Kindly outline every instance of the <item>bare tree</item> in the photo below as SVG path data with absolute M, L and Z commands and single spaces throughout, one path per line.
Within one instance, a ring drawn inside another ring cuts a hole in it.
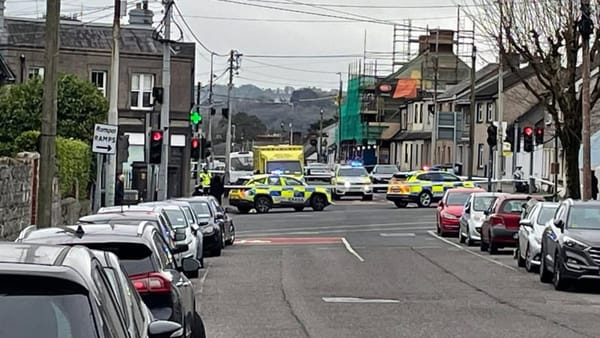
M 533 77 L 522 77 L 521 82 L 545 107 L 553 119 L 556 133 L 560 140 L 565 154 L 567 183 L 566 192 L 568 197 L 580 198 L 580 187 L 579 152 L 582 140 L 582 102 L 581 91 L 577 89 L 580 70 L 582 40 L 578 27 L 580 12 L 580 0 L 554 0 L 550 1 L 528 0 L 473 0 L 467 14 L 475 21 L 479 33 L 483 34 L 500 55 L 508 67 L 515 73 L 521 65 L 517 62 L 510 62 L 511 55 L 518 54 L 522 65 L 526 64 L 533 72 Z M 596 30 L 591 39 L 591 60 L 593 67 L 598 66 L 600 30 Z M 591 106 L 593 107 L 600 97 L 600 84 L 597 78 L 591 85 Z M 598 3 L 593 0 L 592 13 L 598 13 Z

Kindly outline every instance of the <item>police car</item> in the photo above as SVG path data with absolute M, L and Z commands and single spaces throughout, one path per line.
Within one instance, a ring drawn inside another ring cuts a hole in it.
M 349 165 L 338 165 L 335 170 L 335 175 L 332 180 L 333 190 L 333 199 L 339 199 L 344 196 L 361 196 L 363 200 L 373 200 L 373 187 L 371 179 L 366 169 L 359 162 L 354 162 Z
M 392 178 L 386 196 L 387 200 L 392 201 L 398 208 L 402 208 L 406 207 L 408 203 L 415 203 L 420 207 L 428 207 L 442 199 L 446 190 L 453 188 L 460 187 L 471 188 L 475 187 L 474 182 L 464 181 L 459 177 L 446 171 L 418 171 L 413 173 L 405 180 Z
M 232 189 L 228 196 L 230 205 L 237 207 L 241 214 L 248 213 L 251 209 L 255 209 L 259 213 L 266 213 L 273 208 L 292 208 L 297 211 L 301 211 L 306 207 L 310 207 L 315 211 L 322 211 L 326 207 L 331 204 L 331 193 L 327 188 L 323 187 L 307 185 L 306 183 L 291 176 L 283 175 L 272 174 L 268 175 L 256 175 L 241 188 Z

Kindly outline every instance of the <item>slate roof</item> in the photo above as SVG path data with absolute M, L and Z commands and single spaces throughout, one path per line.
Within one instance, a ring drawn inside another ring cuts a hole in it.
M 470 91 L 471 80 L 472 79 L 468 78 L 463 80 L 456 85 L 451 87 L 438 98 L 441 100 L 451 98 L 465 91 Z M 486 80 L 493 76 L 497 73 L 499 64 L 495 63 L 491 63 L 493 64 L 488 64 L 475 73 L 475 84 Z
M 103 24 L 62 21 L 60 29 L 60 39 L 61 49 L 90 50 L 106 51 L 112 49 L 112 25 Z M 5 18 L 8 38 L 8 46 L 44 48 L 45 20 L 22 18 Z M 145 27 L 137 25 L 121 25 L 121 53 L 162 55 L 162 44 L 152 38 L 153 31 L 152 27 Z M 173 49 L 179 48 L 177 56 L 182 57 L 195 58 L 195 43 L 175 43 Z
M 400 131 L 390 140 L 395 141 L 403 141 L 424 140 L 431 140 L 431 131 Z

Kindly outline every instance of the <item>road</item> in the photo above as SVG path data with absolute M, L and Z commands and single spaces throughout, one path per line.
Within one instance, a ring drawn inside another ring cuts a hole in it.
M 201 313 L 206 323 L 208 337 L 528 337 L 597 337 L 600 330 L 600 294 L 596 289 L 584 286 L 583 290 L 571 292 L 556 292 L 551 285 L 540 284 L 537 274 L 529 274 L 517 267 L 510 250 L 496 257 L 480 253 L 478 248 L 466 248 L 453 238 L 437 238 L 434 233 L 434 209 L 397 209 L 380 198 L 373 202 L 342 201 L 320 213 L 278 211 L 265 215 L 235 215 L 238 237 L 237 244 L 225 250 L 222 257 L 209 259 L 203 275 L 195 283 Z

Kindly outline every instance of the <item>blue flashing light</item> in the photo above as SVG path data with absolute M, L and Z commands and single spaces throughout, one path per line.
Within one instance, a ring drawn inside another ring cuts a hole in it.
M 276 175 L 282 175 L 283 173 L 283 171 L 281 170 L 275 170 L 271 171 L 271 174 Z
M 352 167 L 362 167 L 362 163 L 359 161 L 353 161 L 350 163 Z

